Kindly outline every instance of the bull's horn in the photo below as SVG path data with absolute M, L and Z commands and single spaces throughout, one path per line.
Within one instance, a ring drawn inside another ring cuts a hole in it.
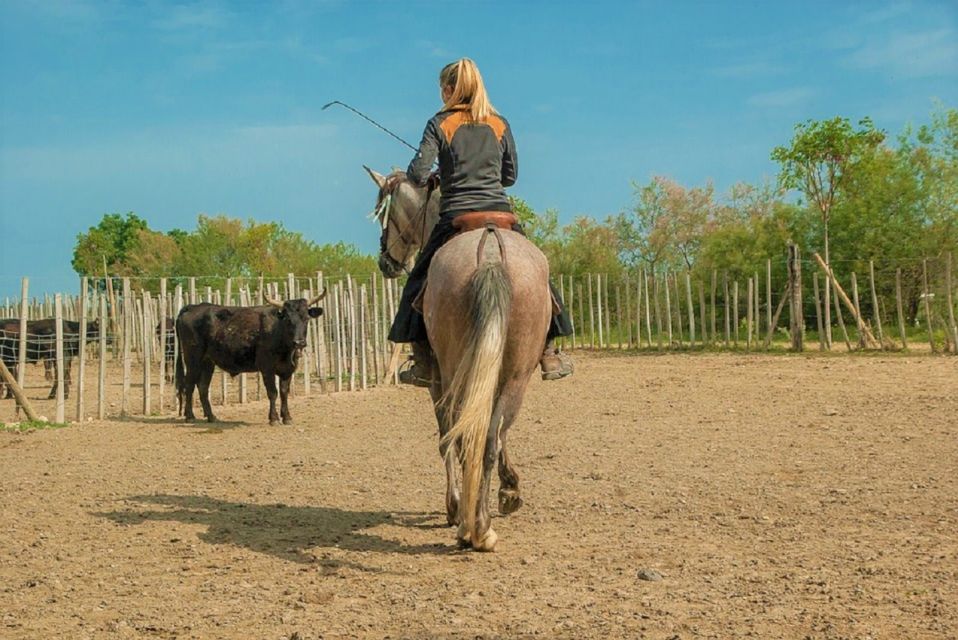
M 283 303 L 272 298 L 267 296 L 268 297 L 265 297 L 266 302 L 272 306 L 282 309 L 284 305 L 283 304 Z
M 327 296 L 328 290 L 324 288 L 323 292 L 318 296 L 312 299 L 308 303 L 308 307 L 312 306 L 318 303 L 323 300 Z

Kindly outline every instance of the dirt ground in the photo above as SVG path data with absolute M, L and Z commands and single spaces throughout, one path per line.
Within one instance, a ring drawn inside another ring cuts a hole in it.
M 577 356 L 577 375 L 555 383 L 533 382 L 510 442 L 526 503 L 518 513 L 493 521 L 501 542 L 493 555 L 458 550 L 445 521 L 437 433 L 425 390 L 395 387 L 294 399 L 294 427 L 269 427 L 264 402 L 224 407 L 214 428 L 161 416 L 87 423 L 24 433 L 0 432 L 0 637 L 9 638 L 627 638 L 956 638 L 958 626 L 958 358 L 901 356 L 841 357 L 712 354 Z M 9 400 L 0 402 L 0 420 L 12 417 Z

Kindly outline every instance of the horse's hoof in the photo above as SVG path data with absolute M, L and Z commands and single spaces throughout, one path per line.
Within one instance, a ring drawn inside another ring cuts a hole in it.
M 218 420 L 215 415 L 211 415 L 207 417 L 207 421 L 210 423 L 214 423 L 218 422 Z
M 498 540 L 498 536 L 491 527 L 490 527 L 478 542 L 473 544 L 473 548 L 478 551 L 486 552 L 490 552 L 494 551 Z
M 498 496 L 499 513 L 502 515 L 508 515 L 513 513 L 523 506 L 524 502 L 517 490 L 507 489 L 500 489 Z
M 271 426 L 275 426 L 278 422 L 278 420 L 276 419 L 271 419 L 273 418 L 269 419 L 269 425 Z
M 290 418 L 284 418 L 282 421 L 284 425 L 291 425 L 293 424 L 293 420 Z
M 472 545 L 471 536 L 471 532 L 467 531 L 464 523 L 459 523 L 456 536 L 458 545 L 461 548 L 470 548 Z

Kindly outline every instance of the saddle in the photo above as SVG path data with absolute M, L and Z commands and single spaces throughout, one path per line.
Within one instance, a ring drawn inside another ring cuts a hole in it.
M 517 217 L 512 213 L 508 212 L 490 211 L 479 211 L 462 214 L 455 217 L 452 222 L 453 227 L 460 233 L 471 231 L 479 229 L 492 227 L 500 229 L 511 229 L 518 221 Z

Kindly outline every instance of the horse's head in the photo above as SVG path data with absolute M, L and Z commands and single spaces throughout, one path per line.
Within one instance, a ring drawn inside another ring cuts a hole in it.
M 373 170 L 363 166 L 379 189 L 373 216 L 381 228 L 379 263 L 380 270 L 386 278 L 395 278 L 412 268 L 418 250 L 425 244 L 438 218 L 439 192 L 434 190 L 427 203 L 427 189 L 415 185 L 407 180 L 404 171 L 394 171 L 388 176 L 384 176 Z

